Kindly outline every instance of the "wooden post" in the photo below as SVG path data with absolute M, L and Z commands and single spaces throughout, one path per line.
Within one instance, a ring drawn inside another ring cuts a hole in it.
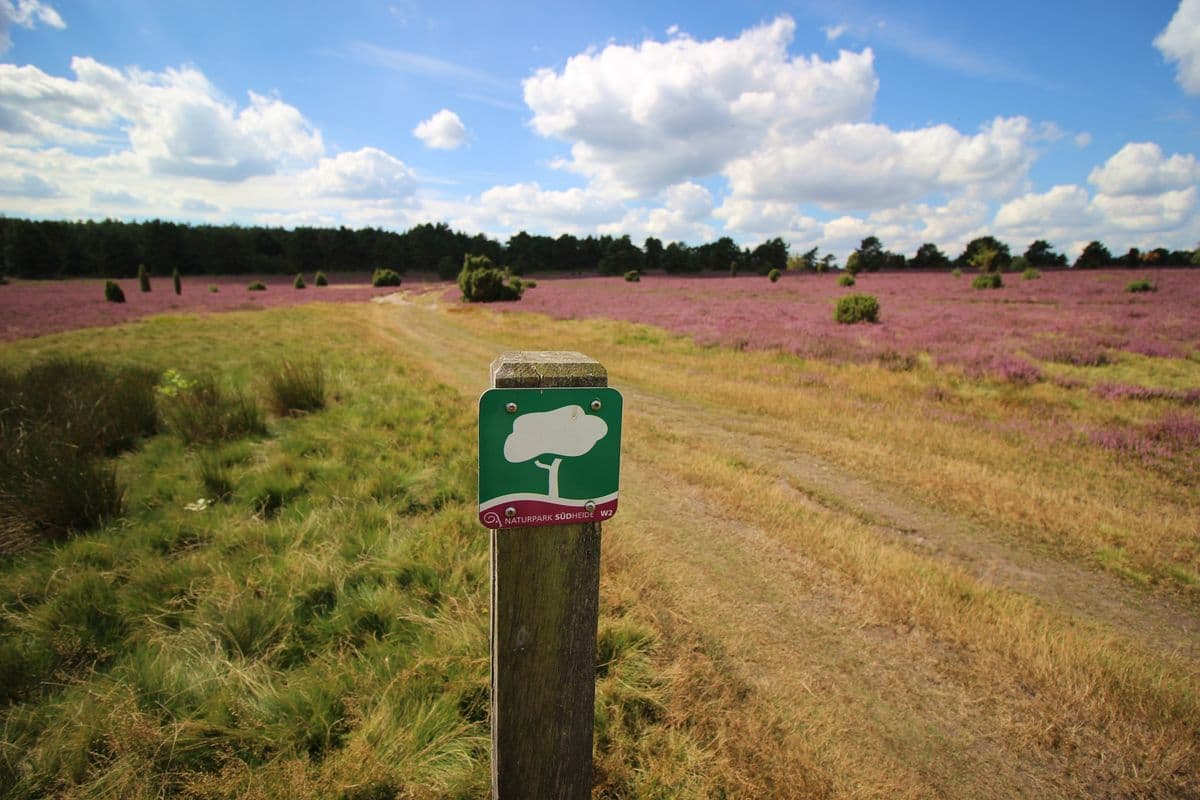
M 600 543 L 600 523 L 491 531 L 491 676 L 492 800 L 574 800 L 590 797 L 593 738 Z M 607 387 L 607 372 L 600 363 L 577 352 L 505 352 L 491 364 L 492 388 Z

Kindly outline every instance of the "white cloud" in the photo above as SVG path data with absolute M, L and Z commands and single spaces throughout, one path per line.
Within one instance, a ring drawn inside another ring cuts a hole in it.
M 1091 133 L 1084 131 L 1084 132 L 1077 133 L 1073 139 L 1075 146 L 1081 149 L 1087 148 L 1092 142 L 1093 138 Z
M 31 30 L 39 23 L 58 29 L 65 29 L 66 25 L 59 13 L 51 6 L 38 0 L 15 0 L 0 0 L 0 53 L 7 51 L 12 44 L 8 32 L 9 26 L 14 24 Z
M 554 233 L 567 232 L 581 234 L 591 233 L 600 226 L 621 217 L 625 210 L 618 197 L 590 187 L 586 189 L 575 188 L 562 191 L 542 189 L 537 182 L 492 187 L 481 194 L 475 214 L 490 221 L 479 226 L 495 231 L 497 224 L 502 230 Z
M 1098 213 L 1102 215 L 1107 230 L 1115 227 L 1126 231 L 1141 232 L 1153 232 L 1162 234 L 1189 229 L 1193 235 L 1200 227 L 1196 227 L 1197 188 L 1193 186 L 1183 190 L 1167 191 L 1155 196 L 1135 195 L 1116 196 L 1101 194 L 1093 198 L 1093 204 Z
M 845 34 L 849 27 L 845 23 L 841 23 L 836 25 L 825 26 L 821 28 L 828 41 L 835 41 Z
M 996 118 L 971 137 L 944 125 L 899 133 L 877 124 L 840 124 L 823 129 L 806 141 L 773 143 L 744 158 L 732 162 L 726 171 L 734 195 L 753 198 L 812 202 L 835 208 L 880 208 L 918 199 L 935 192 L 970 190 L 993 195 L 1003 193 L 1023 179 L 1036 155 L 1032 143 L 1036 135 L 1027 118 Z
M 1030 193 L 1009 201 L 999 209 L 994 219 L 995 224 L 1003 230 L 1022 235 L 1039 236 L 1040 232 L 1053 228 L 1077 228 L 1091 223 L 1090 199 L 1087 190 L 1075 185 L 1058 185 L 1044 193 Z
M 50 76 L 33 66 L 0 65 L 0 141 L 38 145 L 128 141 L 129 148 L 146 172 L 235 182 L 256 175 L 270 174 L 292 163 L 310 160 L 323 153 L 322 138 L 295 108 L 279 100 L 249 92 L 249 105 L 241 109 L 221 96 L 203 74 L 193 68 L 169 69 L 158 74 L 135 69 L 121 71 L 88 58 L 73 58 L 74 80 Z
M 561 71 L 542 69 L 524 82 L 525 101 L 533 112 L 532 127 L 539 134 L 571 142 L 570 169 L 635 196 L 649 196 L 670 185 L 715 174 L 731 159 L 752 151 L 769 137 L 794 138 L 838 122 L 866 119 L 878 86 L 871 52 L 841 52 L 835 61 L 790 56 L 787 51 L 796 27 L 790 18 L 784 17 L 744 32 L 735 39 L 716 39 L 700 42 L 683 35 L 665 42 L 647 41 L 636 47 L 614 45 L 572 57 Z
M 1176 79 L 1185 92 L 1195 95 L 1200 95 L 1200 0 L 1181 0 L 1180 5 L 1165 29 L 1154 39 L 1153 44 L 1163 55 L 1166 60 L 1177 63 Z
M 413 131 L 414 135 L 428 147 L 436 149 L 456 149 L 466 141 L 467 130 L 456 113 L 447 109 L 441 109 L 428 119 L 419 123 Z
M 411 196 L 417 188 L 417 180 L 412 170 L 399 160 L 379 149 L 367 147 L 356 151 L 343 153 L 331 158 L 321 158 L 318 165 L 300 176 L 300 180 L 315 195 L 356 199 L 402 199 Z
M 1200 166 L 1194 156 L 1176 154 L 1166 159 L 1157 143 L 1128 143 L 1102 166 L 1092 170 L 1087 179 L 1102 193 L 1109 195 L 1154 195 L 1170 190 L 1183 189 L 1200 182 Z

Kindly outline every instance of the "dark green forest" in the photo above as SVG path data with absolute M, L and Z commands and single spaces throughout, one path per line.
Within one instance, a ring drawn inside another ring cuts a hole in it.
M 167 275 L 177 268 L 181 274 L 292 274 L 317 270 L 366 271 L 385 268 L 401 272 L 435 273 L 443 279 L 454 279 L 468 254 L 483 256 L 521 276 L 546 271 L 622 275 L 631 270 L 665 271 L 669 273 L 738 272 L 768 273 L 773 269 L 822 271 L 839 267 L 832 253 L 821 255 L 816 248 L 790 257 L 787 244 L 778 236 L 751 248 L 740 248 L 729 236 L 697 246 L 648 238 L 639 247 L 630 237 L 514 234 L 504 244 L 487 236 L 456 231 L 444 223 L 418 225 L 402 233 L 380 229 L 190 225 L 158 220 L 140 222 L 31 220 L 0 217 L 0 274 L 33 280 L 73 277 L 122 278 L 135 276 L 142 265 L 150 274 Z M 953 260 L 932 243 L 923 244 L 911 258 L 885 250 L 877 237 L 867 237 L 844 265 L 850 272 L 904 269 L 948 269 L 951 265 L 991 269 L 1067 267 L 1067 259 L 1043 240 L 1034 241 L 1021 256 L 1011 256 L 1009 246 L 989 236 L 975 239 Z M 1101 242 L 1090 243 L 1073 267 L 1200 265 L 1200 251 L 1136 250 L 1115 257 Z

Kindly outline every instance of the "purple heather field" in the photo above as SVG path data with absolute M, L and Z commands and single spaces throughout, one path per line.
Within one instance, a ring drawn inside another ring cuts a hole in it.
M 1032 361 L 1052 361 L 1085 365 L 1103 363 L 1114 349 L 1154 356 L 1185 357 L 1200 350 L 1200 271 L 1188 270 L 1043 271 L 1041 279 L 1025 280 L 1018 274 L 1005 274 L 1003 289 L 972 289 L 970 272 L 956 278 L 948 273 L 861 273 L 854 288 L 838 287 L 836 274 L 787 274 L 776 284 L 761 276 L 711 277 L 646 276 L 632 284 L 619 277 L 541 278 L 519 303 L 496 305 L 507 311 L 539 312 L 561 319 L 604 318 L 646 323 L 690 336 L 698 342 L 740 348 L 777 349 L 804 356 L 846 361 L 864 361 L 901 354 L 928 353 L 941 363 L 959 364 L 972 373 L 999 371 L 1002 377 L 1020 381 L 1022 371 L 1037 370 Z M 878 324 L 841 325 L 833 321 L 833 308 L 838 296 L 862 292 L 878 297 L 882 311 Z M 1128 293 L 1127 283 L 1145 277 L 1157 285 L 1156 293 Z

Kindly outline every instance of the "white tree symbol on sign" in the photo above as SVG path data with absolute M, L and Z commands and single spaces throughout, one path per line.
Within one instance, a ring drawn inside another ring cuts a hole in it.
M 557 455 L 549 465 L 535 459 L 535 466 L 548 471 L 548 498 L 560 500 L 558 474 L 563 457 L 577 457 L 588 453 L 608 432 L 608 424 L 598 416 L 588 415 L 580 405 L 569 405 L 551 411 L 527 413 L 514 420 L 513 432 L 506 439 L 504 445 L 504 458 L 511 463 L 520 463 L 546 455 Z

